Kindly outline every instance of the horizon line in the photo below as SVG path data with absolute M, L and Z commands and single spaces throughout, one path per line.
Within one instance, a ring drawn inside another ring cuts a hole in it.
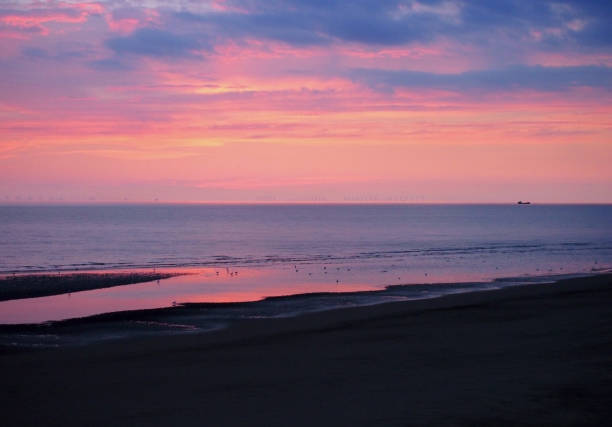
M 349 201 L 343 200 L 313 201 L 309 200 L 293 201 L 284 200 L 268 201 L 222 201 L 165 201 L 161 200 L 157 201 L 145 200 L 123 201 L 117 201 L 109 200 L 106 201 L 0 201 L 0 206 L 79 206 L 130 205 L 249 205 L 517 205 L 519 200 L 503 202 L 497 201 L 397 201 L 390 200 L 386 201 Z M 522 206 L 535 205 L 612 205 L 612 201 L 603 202 L 599 201 L 553 201 L 537 202 L 525 200 L 527 203 Z

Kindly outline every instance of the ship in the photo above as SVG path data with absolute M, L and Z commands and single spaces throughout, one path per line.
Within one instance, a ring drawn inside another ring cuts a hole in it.
M 532 203 L 529 201 L 518 201 L 517 204 L 520 205 L 528 205 Z

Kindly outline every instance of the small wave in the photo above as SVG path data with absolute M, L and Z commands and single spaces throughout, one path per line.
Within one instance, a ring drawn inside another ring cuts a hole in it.
M 92 269 L 145 268 L 210 267 L 228 265 L 258 265 L 312 263 L 323 262 L 349 262 L 366 260 L 441 257 L 460 259 L 464 256 L 479 255 L 519 255 L 540 253 L 544 255 L 551 254 L 560 255 L 592 252 L 595 259 L 601 251 L 608 257 L 612 247 L 609 243 L 600 243 L 578 242 L 573 241 L 550 244 L 498 244 L 451 247 L 415 248 L 356 252 L 332 255 L 328 253 L 300 254 L 270 254 L 258 256 L 231 256 L 224 254 L 220 254 L 202 258 L 187 256 L 162 257 L 142 262 L 137 262 L 124 259 L 115 261 L 90 261 L 82 263 L 71 263 L 61 264 L 55 263 L 35 265 L 31 264 L 17 265 L 4 264 L 0 263 L 0 274 L 22 273 L 33 272 L 74 271 Z

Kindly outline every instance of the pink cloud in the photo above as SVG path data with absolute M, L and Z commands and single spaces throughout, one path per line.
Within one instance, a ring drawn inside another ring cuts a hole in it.
M 107 11 L 104 15 L 109 28 L 113 31 L 124 35 L 132 32 L 138 28 L 151 25 L 160 25 L 160 15 L 158 11 L 154 9 L 118 9 L 120 10 Z
M 0 182 L 23 183 L 41 181 L 64 184 L 89 182 L 98 186 L 128 182 L 152 192 L 163 184 L 179 180 L 183 199 L 197 200 L 198 195 L 249 197 L 282 187 L 281 195 L 290 195 L 293 190 L 305 197 L 327 187 L 332 198 L 369 185 L 372 192 L 397 191 L 418 181 L 432 190 L 460 178 L 466 182 L 554 181 L 609 182 L 612 178 L 605 159 L 611 156 L 610 93 L 604 84 L 551 90 L 509 85 L 487 89 L 474 84 L 472 88 L 435 86 L 436 75 L 426 77 L 435 84 L 412 85 L 410 72 L 444 74 L 495 69 L 498 58 L 476 43 L 437 38 L 427 41 L 383 45 L 343 41 L 338 37 L 326 43 L 303 44 L 271 40 L 256 34 L 226 36 L 224 32 L 208 33 L 210 22 L 176 25 L 176 15 L 164 9 L 122 9 L 96 3 L 75 4 L 46 2 L 0 15 L 0 140 Z M 142 28 L 152 28 L 182 39 L 196 38 L 210 48 L 192 56 L 135 55 L 110 48 L 108 39 L 125 38 Z M 591 65 L 612 66 L 612 56 L 604 51 L 545 50 L 533 47 L 530 40 L 516 57 L 529 66 L 556 67 Z M 352 69 L 408 72 L 401 84 L 386 90 L 350 78 Z M 236 12 L 228 2 L 216 1 L 210 7 L 218 14 Z M 455 13 L 446 2 L 446 9 L 410 11 L 444 16 Z
M 13 30 L 2 32 L 7 36 L 15 38 L 30 38 L 31 34 L 49 35 L 50 31 L 47 24 L 76 24 L 86 22 L 90 15 L 103 13 L 104 9 L 102 5 L 97 3 L 76 3 L 50 2 L 49 3 L 33 4 L 29 9 L 8 9 L 4 14 L 0 14 L 0 23 Z

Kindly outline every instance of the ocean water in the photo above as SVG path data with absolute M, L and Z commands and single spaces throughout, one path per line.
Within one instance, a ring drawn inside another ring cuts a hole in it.
M 610 261 L 612 250 L 612 205 L 282 205 L 122 205 L 112 206 L 0 206 L 0 273 L 87 269 L 278 264 L 302 262 L 395 260 L 415 269 L 423 265 L 452 269 L 461 259 L 486 260 L 488 265 L 471 267 L 481 271 L 490 269 L 493 265 L 521 273 L 533 273 L 538 269 L 565 267 L 579 269 L 593 265 L 597 261 Z
M 82 206 L 0 206 L 0 274 L 86 270 L 134 270 L 149 269 L 190 271 L 190 275 L 149 283 L 49 297 L 0 303 L 0 323 L 26 323 L 86 316 L 105 312 L 163 307 L 179 303 L 254 301 L 273 296 L 319 292 L 344 292 L 382 290 L 392 285 L 463 283 L 445 291 L 469 290 L 470 286 L 504 277 L 521 278 L 525 280 L 541 277 L 592 273 L 612 267 L 612 205 L 292 205 L 106 205 Z M 405 286 L 403 292 L 386 292 L 385 298 L 416 298 L 423 294 Z M 323 302 L 310 299 L 310 309 L 338 303 L 339 299 Z

